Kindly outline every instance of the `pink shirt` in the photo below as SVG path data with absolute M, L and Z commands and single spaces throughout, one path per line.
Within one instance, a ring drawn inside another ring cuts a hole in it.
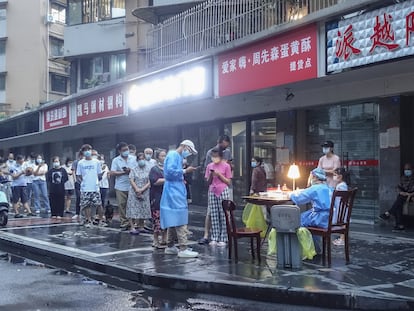
M 322 168 L 324 170 L 334 170 L 341 167 L 341 164 L 340 159 L 336 154 L 332 154 L 329 158 L 325 155 L 323 156 L 319 159 L 318 168 Z M 335 187 L 335 183 L 333 180 L 333 174 L 327 174 L 327 182 L 328 186 L 333 187 Z
M 231 169 L 230 165 L 226 162 L 225 161 L 221 161 L 221 162 L 217 164 L 213 163 L 209 163 L 207 166 L 205 174 L 205 178 L 208 179 L 211 173 L 210 170 L 214 170 L 221 173 L 225 178 L 231 179 L 232 177 Z M 222 181 L 217 176 L 213 176 L 212 182 L 209 187 L 209 191 L 213 192 L 218 198 L 224 190 L 228 187 L 228 185 Z

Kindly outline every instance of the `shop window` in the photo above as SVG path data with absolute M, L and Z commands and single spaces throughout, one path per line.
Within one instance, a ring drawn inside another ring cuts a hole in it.
M 68 25 L 74 25 L 84 23 L 92 23 L 110 19 L 114 18 L 125 17 L 125 0 L 68 0 Z
M 53 92 L 64 93 L 66 94 L 67 92 L 68 78 L 64 76 L 52 73 L 51 73 L 50 77 L 51 85 L 51 91 Z
M 250 172 L 247 166 L 251 159 L 247 159 L 247 146 L 246 137 L 247 125 L 244 121 L 242 122 L 236 122 L 224 125 L 224 133 L 230 137 L 231 141 L 231 147 L 233 159 L 232 163 L 233 175 L 232 183 L 233 187 L 233 198 L 235 202 L 239 205 L 243 204 L 241 197 L 248 193 L 248 188 L 250 184 Z
M 56 22 L 64 24 L 66 23 L 66 8 L 63 6 L 59 5 L 55 3 L 52 3 L 50 11 L 53 18 L 54 22 Z
M 80 59 L 80 65 L 81 89 L 85 89 L 90 88 L 124 77 L 126 72 L 125 68 L 126 58 L 125 54 L 116 54 L 114 55 L 106 55 L 92 58 Z
M 5 90 L 6 78 L 4 74 L 0 74 L 0 91 L 4 91 Z
M 63 56 L 64 52 L 64 41 L 56 38 L 51 37 L 53 38 L 50 38 L 50 55 L 53 56 Z
M 251 149 L 252 157 L 257 156 L 263 159 L 263 165 L 266 172 L 266 177 L 269 188 L 275 186 L 275 173 L 276 159 L 281 163 L 289 162 L 289 151 L 287 148 L 287 154 L 284 153 L 283 143 L 277 141 L 276 136 L 276 118 L 267 118 L 269 119 L 254 120 L 251 124 L 251 143 L 252 151 Z M 277 159 L 278 156 L 281 159 Z

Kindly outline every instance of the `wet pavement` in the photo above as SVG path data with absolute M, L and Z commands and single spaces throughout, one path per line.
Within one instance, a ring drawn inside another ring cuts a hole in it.
M 225 295 L 229 297 L 255 299 L 263 302 L 284 303 L 331 308 L 370 310 L 414 310 L 414 230 L 393 234 L 388 226 L 351 225 L 351 263 L 346 265 L 342 247 L 333 247 L 333 260 L 330 268 L 323 265 L 320 256 L 311 261 L 303 261 L 302 270 L 276 269 L 276 256 L 266 256 L 266 246 L 262 248 L 263 259 L 261 263 L 252 260 L 245 242 L 239 243 L 241 252 L 237 264 L 227 259 L 227 248 L 222 248 L 198 245 L 195 240 L 202 236 L 204 207 L 191 206 L 190 224 L 189 229 L 194 233 L 190 240 L 191 247 L 200 253 L 199 258 L 192 259 L 178 258 L 152 248 L 152 235 L 146 234 L 132 236 L 127 232 L 121 232 L 115 228 L 85 228 L 68 218 L 61 220 L 52 220 L 38 217 L 27 219 L 11 220 L 6 228 L 0 231 L 0 250 L 36 260 L 52 266 L 83 274 L 104 282 L 132 290 L 140 289 L 142 284 L 159 287 L 177 289 L 196 293 Z M 113 226 L 118 225 L 115 220 Z

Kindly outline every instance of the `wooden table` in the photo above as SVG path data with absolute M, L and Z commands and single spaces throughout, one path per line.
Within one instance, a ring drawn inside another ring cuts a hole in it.
M 271 216 L 270 210 L 271 212 L 271 207 L 275 205 L 292 205 L 294 204 L 291 200 L 287 199 L 280 199 L 275 197 L 250 195 L 248 196 L 243 196 L 242 199 L 243 199 L 247 202 L 253 204 L 262 205 L 266 206 L 267 216 L 267 224 L 268 226 L 264 237 L 262 241 L 262 245 L 268 236 L 271 230 L 271 224 L 270 220 Z

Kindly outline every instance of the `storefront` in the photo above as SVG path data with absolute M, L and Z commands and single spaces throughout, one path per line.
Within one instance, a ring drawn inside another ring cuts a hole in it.
M 172 149 L 183 139 L 192 139 L 200 153 L 191 159 L 193 164 L 204 165 L 206 151 L 214 146 L 219 135 L 224 134 L 230 136 L 233 159 L 233 187 L 235 202 L 244 204 L 240 197 L 248 193 L 251 173 L 250 158 L 257 155 L 263 158 L 269 187 L 286 184 L 291 189 L 293 181 L 286 177 L 289 166 L 294 162 L 299 165 L 301 177 L 295 182 L 299 188 L 305 187 L 309 172 L 314 167 L 322 153 L 321 142 L 332 140 L 344 166 L 348 167 L 351 173 L 351 184 L 359 188 L 353 213 L 353 220 L 373 223 L 380 210 L 389 207 L 395 197 L 394 185 L 398 183 L 401 166 L 405 162 L 414 161 L 414 144 L 411 138 L 414 115 L 413 103 L 414 55 L 414 1 L 406 1 L 386 8 L 377 9 L 351 18 L 340 17 L 317 24 L 311 24 L 209 57 L 199 59 L 138 77 L 133 77 L 109 86 L 96 89 L 91 93 L 77 95 L 31 113 L 34 117 L 21 116 L 24 120 L 36 118 L 42 121 L 29 129 L 17 128 L 23 135 L 16 138 L 3 137 L 3 155 L 10 150 L 27 154 L 32 151 L 41 152 L 49 159 L 54 154 L 72 158 L 82 143 L 90 143 L 109 159 L 116 155 L 115 146 L 120 141 L 134 143 L 140 151 L 147 147 Z M 193 203 L 207 205 L 207 189 L 201 169 L 193 175 Z M 374 38 L 375 29 L 383 24 L 395 32 L 379 41 Z

